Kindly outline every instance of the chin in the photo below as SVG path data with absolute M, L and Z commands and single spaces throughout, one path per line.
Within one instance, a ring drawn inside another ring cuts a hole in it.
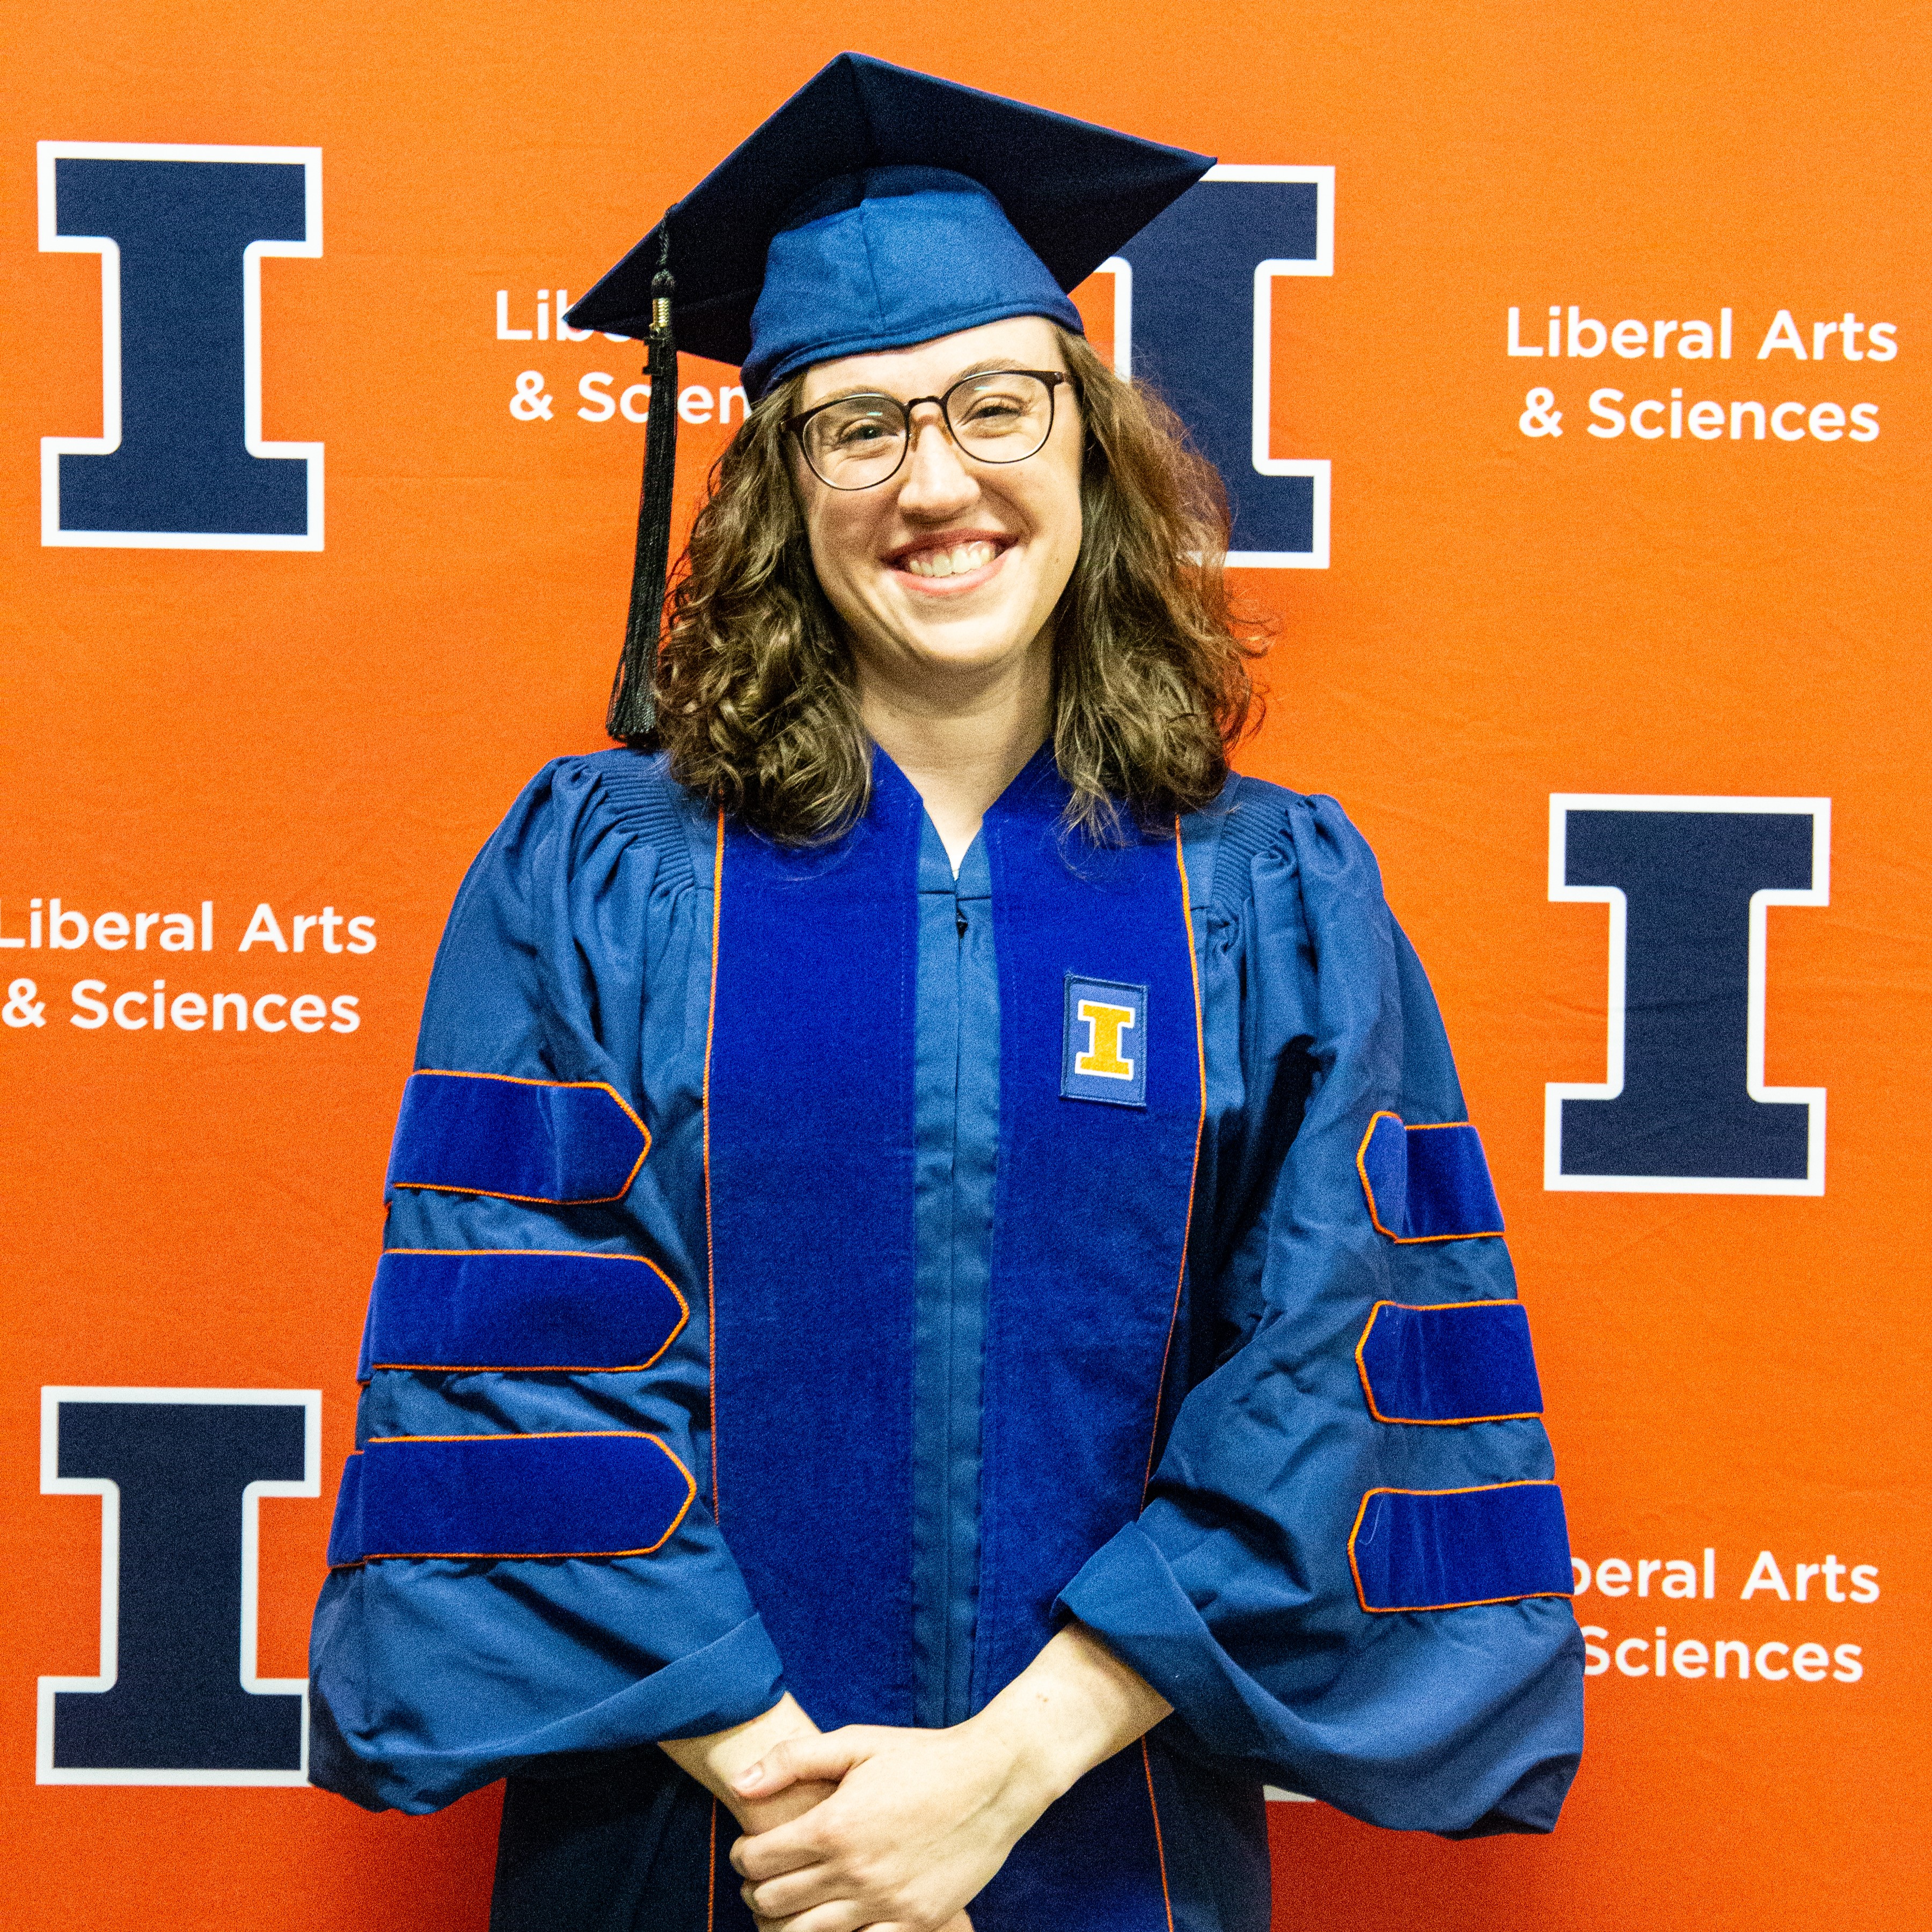
M 962 670 L 993 669 L 1024 651 L 1026 640 L 1005 632 L 996 635 L 961 636 L 944 630 L 932 635 L 914 628 L 906 634 L 905 642 L 914 656 L 937 668 Z

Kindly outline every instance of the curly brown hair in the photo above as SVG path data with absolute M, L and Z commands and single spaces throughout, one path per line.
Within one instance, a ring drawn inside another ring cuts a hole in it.
M 1068 818 L 1096 836 L 1113 836 L 1123 806 L 1143 818 L 1198 808 L 1216 796 L 1228 776 L 1229 754 L 1257 712 L 1247 661 L 1262 647 L 1258 628 L 1232 609 L 1223 568 L 1230 522 L 1220 478 L 1188 445 L 1178 417 L 1152 391 L 1115 376 L 1082 338 L 1056 331 L 1084 417 L 1082 541 L 1076 563 L 1054 614 L 1053 749 L 1071 794 Z M 783 382 L 760 400 L 715 466 L 669 600 L 670 622 L 656 664 L 657 727 L 645 744 L 666 748 L 677 780 L 777 840 L 800 844 L 836 836 L 865 811 L 872 766 L 849 649 L 813 569 L 785 430 L 803 377 Z

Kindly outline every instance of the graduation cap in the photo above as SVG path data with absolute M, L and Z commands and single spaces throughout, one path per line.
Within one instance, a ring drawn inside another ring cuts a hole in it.
M 647 338 L 651 382 L 644 477 L 628 626 L 608 722 L 613 736 L 634 741 L 654 728 L 651 686 L 668 557 L 676 431 L 676 346 L 741 367 L 752 401 L 790 374 L 835 358 L 910 345 L 1010 316 L 1042 314 L 1077 332 L 1082 325 L 1067 293 L 1205 172 L 1212 158 L 1138 139 L 849 52 L 832 61 L 660 220 L 652 232 L 568 310 L 571 326 Z

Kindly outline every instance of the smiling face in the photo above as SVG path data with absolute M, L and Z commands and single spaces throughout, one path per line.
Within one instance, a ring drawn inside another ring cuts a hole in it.
M 1081 544 L 1082 429 L 1078 401 L 1070 383 L 1057 386 L 1052 431 L 1035 455 L 1010 464 L 974 460 L 951 440 L 936 406 L 927 402 L 914 412 L 912 446 L 895 476 L 867 489 L 836 490 L 823 483 L 794 449 L 794 471 L 816 573 L 854 650 L 862 686 L 881 684 L 908 694 L 994 681 L 1016 673 L 1041 675 L 1052 650 L 1049 620 L 1071 573 Z M 796 406 L 800 413 L 844 394 L 881 392 L 903 401 L 943 394 L 964 375 L 988 369 L 1064 370 L 1054 328 L 1044 318 L 1024 316 L 998 321 L 904 349 L 856 356 L 818 365 L 806 374 Z

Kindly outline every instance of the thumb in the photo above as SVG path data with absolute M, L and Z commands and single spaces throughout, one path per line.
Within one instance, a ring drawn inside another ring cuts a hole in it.
M 782 1742 L 730 1780 L 730 1790 L 736 1796 L 748 1798 L 766 1798 L 795 1784 L 807 1782 L 836 1783 L 868 1754 L 861 1742 L 847 1731 L 792 1738 Z

